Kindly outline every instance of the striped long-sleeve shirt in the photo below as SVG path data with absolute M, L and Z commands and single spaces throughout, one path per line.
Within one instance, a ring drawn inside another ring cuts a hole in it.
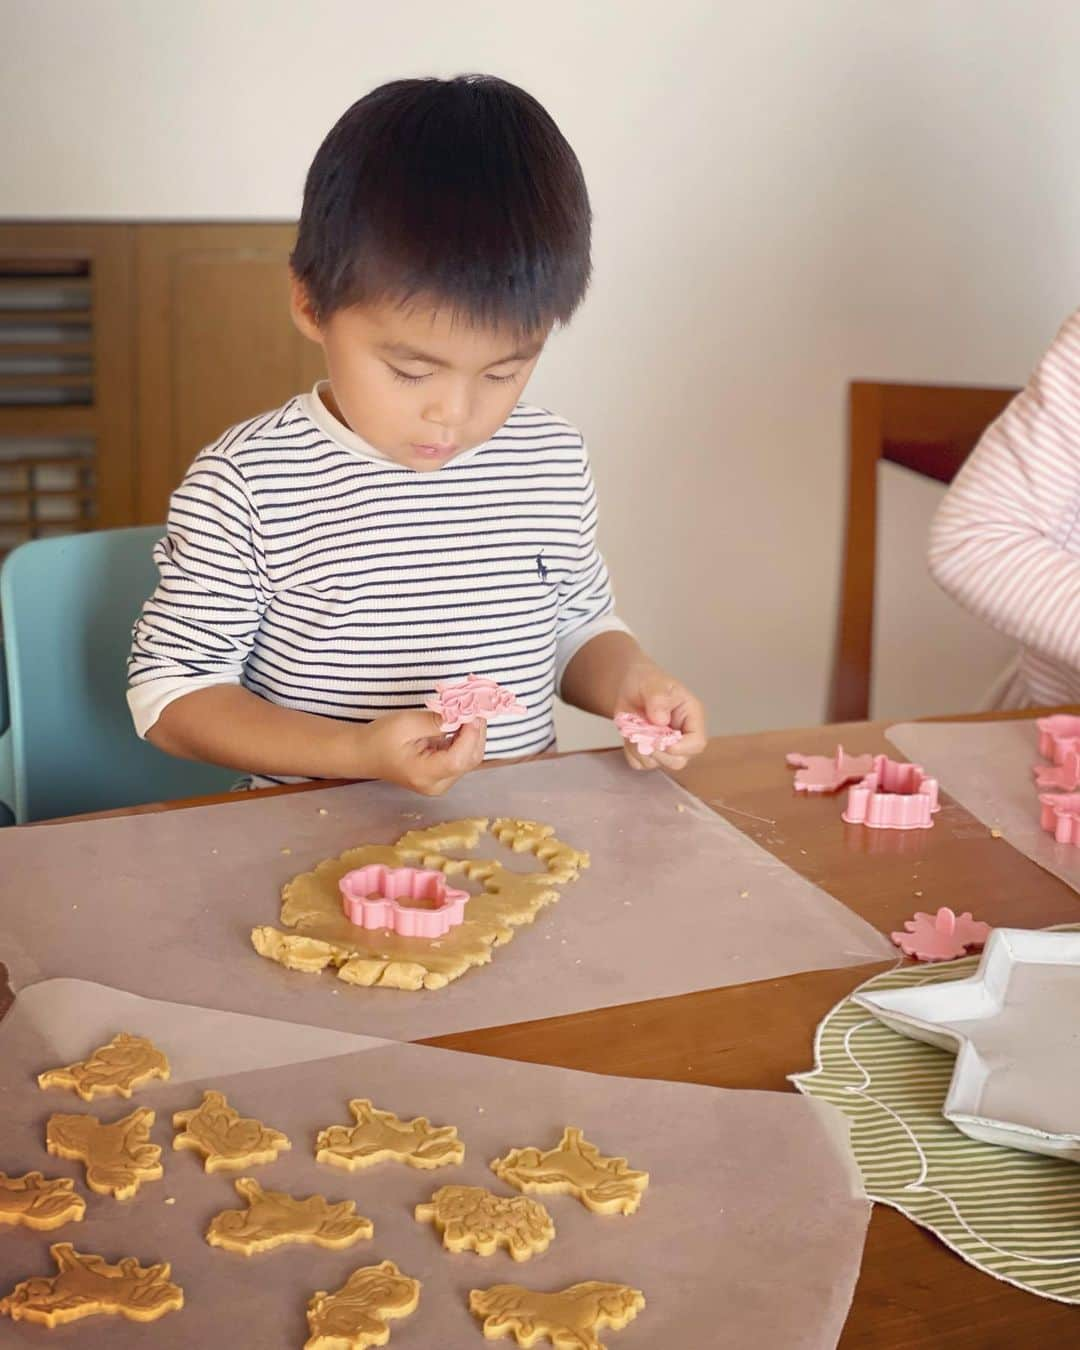
M 490 441 L 460 454 L 435 473 L 422 474 L 398 465 L 366 445 L 329 412 L 316 390 L 231 430 L 197 456 L 171 501 L 166 534 L 154 553 L 161 577 L 135 628 L 129 667 L 129 704 L 139 734 L 144 736 L 170 702 L 198 688 L 233 683 L 282 706 L 353 722 L 365 722 L 391 711 L 421 707 L 437 682 L 471 674 L 490 676 L 513 691 L 528 708 L 527 716 L 490 726 L 487 755 L 503 758 L 547 749 L 554 741 L 553 702 L 566 664 L 585 642 L 600 632 L 626 629 L 614 614 L 608 574 L 596 544 L 597 506 L 588 458 L 580 432 L 547 411 L 520 404 Z
M 968 609 L 1022 644 L 1018 659 L 997 690 L 992 702 L 1004 707 L 1060 704 L 1080 701 L 1080 314 L 1079 310 L 1066 322 L 1025 388 L 985 434 L 949 489 L 932 525 L 929 556 L 931 572 L 941 586 Z

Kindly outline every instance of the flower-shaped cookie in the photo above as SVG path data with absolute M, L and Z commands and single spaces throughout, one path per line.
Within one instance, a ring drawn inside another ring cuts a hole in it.
M 500 1247 L 506 1247 L 515 1261 L 524 1261 L 547 1249 L 555 1234 L 554 1225 L 546 1209 L 540 1203 L 521 1196 L 507 1197 L 497 1195 L 481 1187 L 458 1185 L 448 1185 L 437 1189 L 430 1202 L 415 1206 L 416 1221 L 433 1223 L 442 1234 L 444 1247 L 452 1252 L 474 1251 L 483 1256 L 493 1255 Z

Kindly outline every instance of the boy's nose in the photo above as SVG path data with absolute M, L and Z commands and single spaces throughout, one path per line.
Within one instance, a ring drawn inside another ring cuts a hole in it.
M 470 412 L 470 402 L 467 390 L 461 389 L 453 391 L 445 391 L 428 405 L 424 412 L 425 420 L 452 431 L 460 428 L 467 424 Z

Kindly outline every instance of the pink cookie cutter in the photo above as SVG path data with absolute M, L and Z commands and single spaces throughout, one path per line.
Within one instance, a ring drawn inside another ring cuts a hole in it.
M 623 738 L 632 744 L 646 756 L 651 756 L 658 752 L 663 753 L 671 749 L 681 741 L 683 733 L 677 729 L 652 723 L 645 718 L 635 713 L 624 712 L 616 715 L 614 719 L 615 724 Z
M 808 756 L 793 752 L 786 756 L 786 764 L 797 769 L 793 782 L 796 791 L 811 793 L 834 793 L 850 783 L 860 780 L 873 771 L 874 756 L 870 754 L 853 756 L 844 751 L 843 746 L 838 746 L 835 756 Z
M 1080 750 L 1067 748 L 1058 764 L 1041 763 L 1034 766 L 1036 786 L 1043 789 L 1051 789 L 1061 792 L 1071 792 L 1080 787 Z
M 1080 845 L 1080 793 L 1040 794 L 1039 800 L 1041 807 L 1041 827 L 1053 835 L 1058 843 Z
M 932 817 L 939 809 L 939 786 L 937 781 L 927 776 L 921 766 L 905 762 L 894 761 L 882 754 L 874 757 L 872 771 L 859 783 L 850 788 L 846 808 L 842 817 L 845 822 L 877 828 L 907 829 L 928 828 L 933 824 Z
M 991 928 L 985 923 L 973 920 L 970 911 L 957 916 L 950 908 L 941 907 L 934 916 L 919 911 L 903 925 L 906 931 L 891 933 L 891 940 L 907 955 L 925 962 L 933 962 L 950 960 L 964 955 L 968 950 L 984 946 Z
M 393 868 L 380 864 L 372 864 L 346 873 L 339 882 L 344 913 L 349 922 L 366 929 L 387 929 L 406 937 L 439 938 L 464 921 L 465 906 L 470 897 L 468 892 L 449 888 L 442 872 L 408 867 Z M 405 899 L 425 903 L 430 907 L 403 906 L 400 901 Z
M 436 693 L 425 700 L 425 707 L 442 718 L 441 730 L 445 733 L 455 732 L 463 725 L 481 720 L 485 721 L 506 717 L 519 717 L 527 714 L 528 710 L 513 693 L 488 677 L 469 675 L 462 680 L 436 682 Z
M 1069 751 L 1080 751 L 1080 716 L 1065 714 L 1057 714 L 1049 717 L 1037 719 L 1036 725 L 1039 733 L 1039 753 L 1045 758 L 1058 765 L 1062 765 Z

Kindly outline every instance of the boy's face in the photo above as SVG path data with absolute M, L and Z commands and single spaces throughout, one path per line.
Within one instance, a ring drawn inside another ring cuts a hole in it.
M 361 439 L 397 463 L 420 472 L 438 471 L 456 454 L 487 441 L 505 421 L 531 375 L 549 332 L 548 328 L 524 338 L 507 330 L 478 328 L 454 319 L 448 312 L 421 303 L 405 308 L 391 302 L 349 307 L 317 322 L 302 284 L 293 279 L 293 320 L 302 333 L 323 346 L 336 413 Z

